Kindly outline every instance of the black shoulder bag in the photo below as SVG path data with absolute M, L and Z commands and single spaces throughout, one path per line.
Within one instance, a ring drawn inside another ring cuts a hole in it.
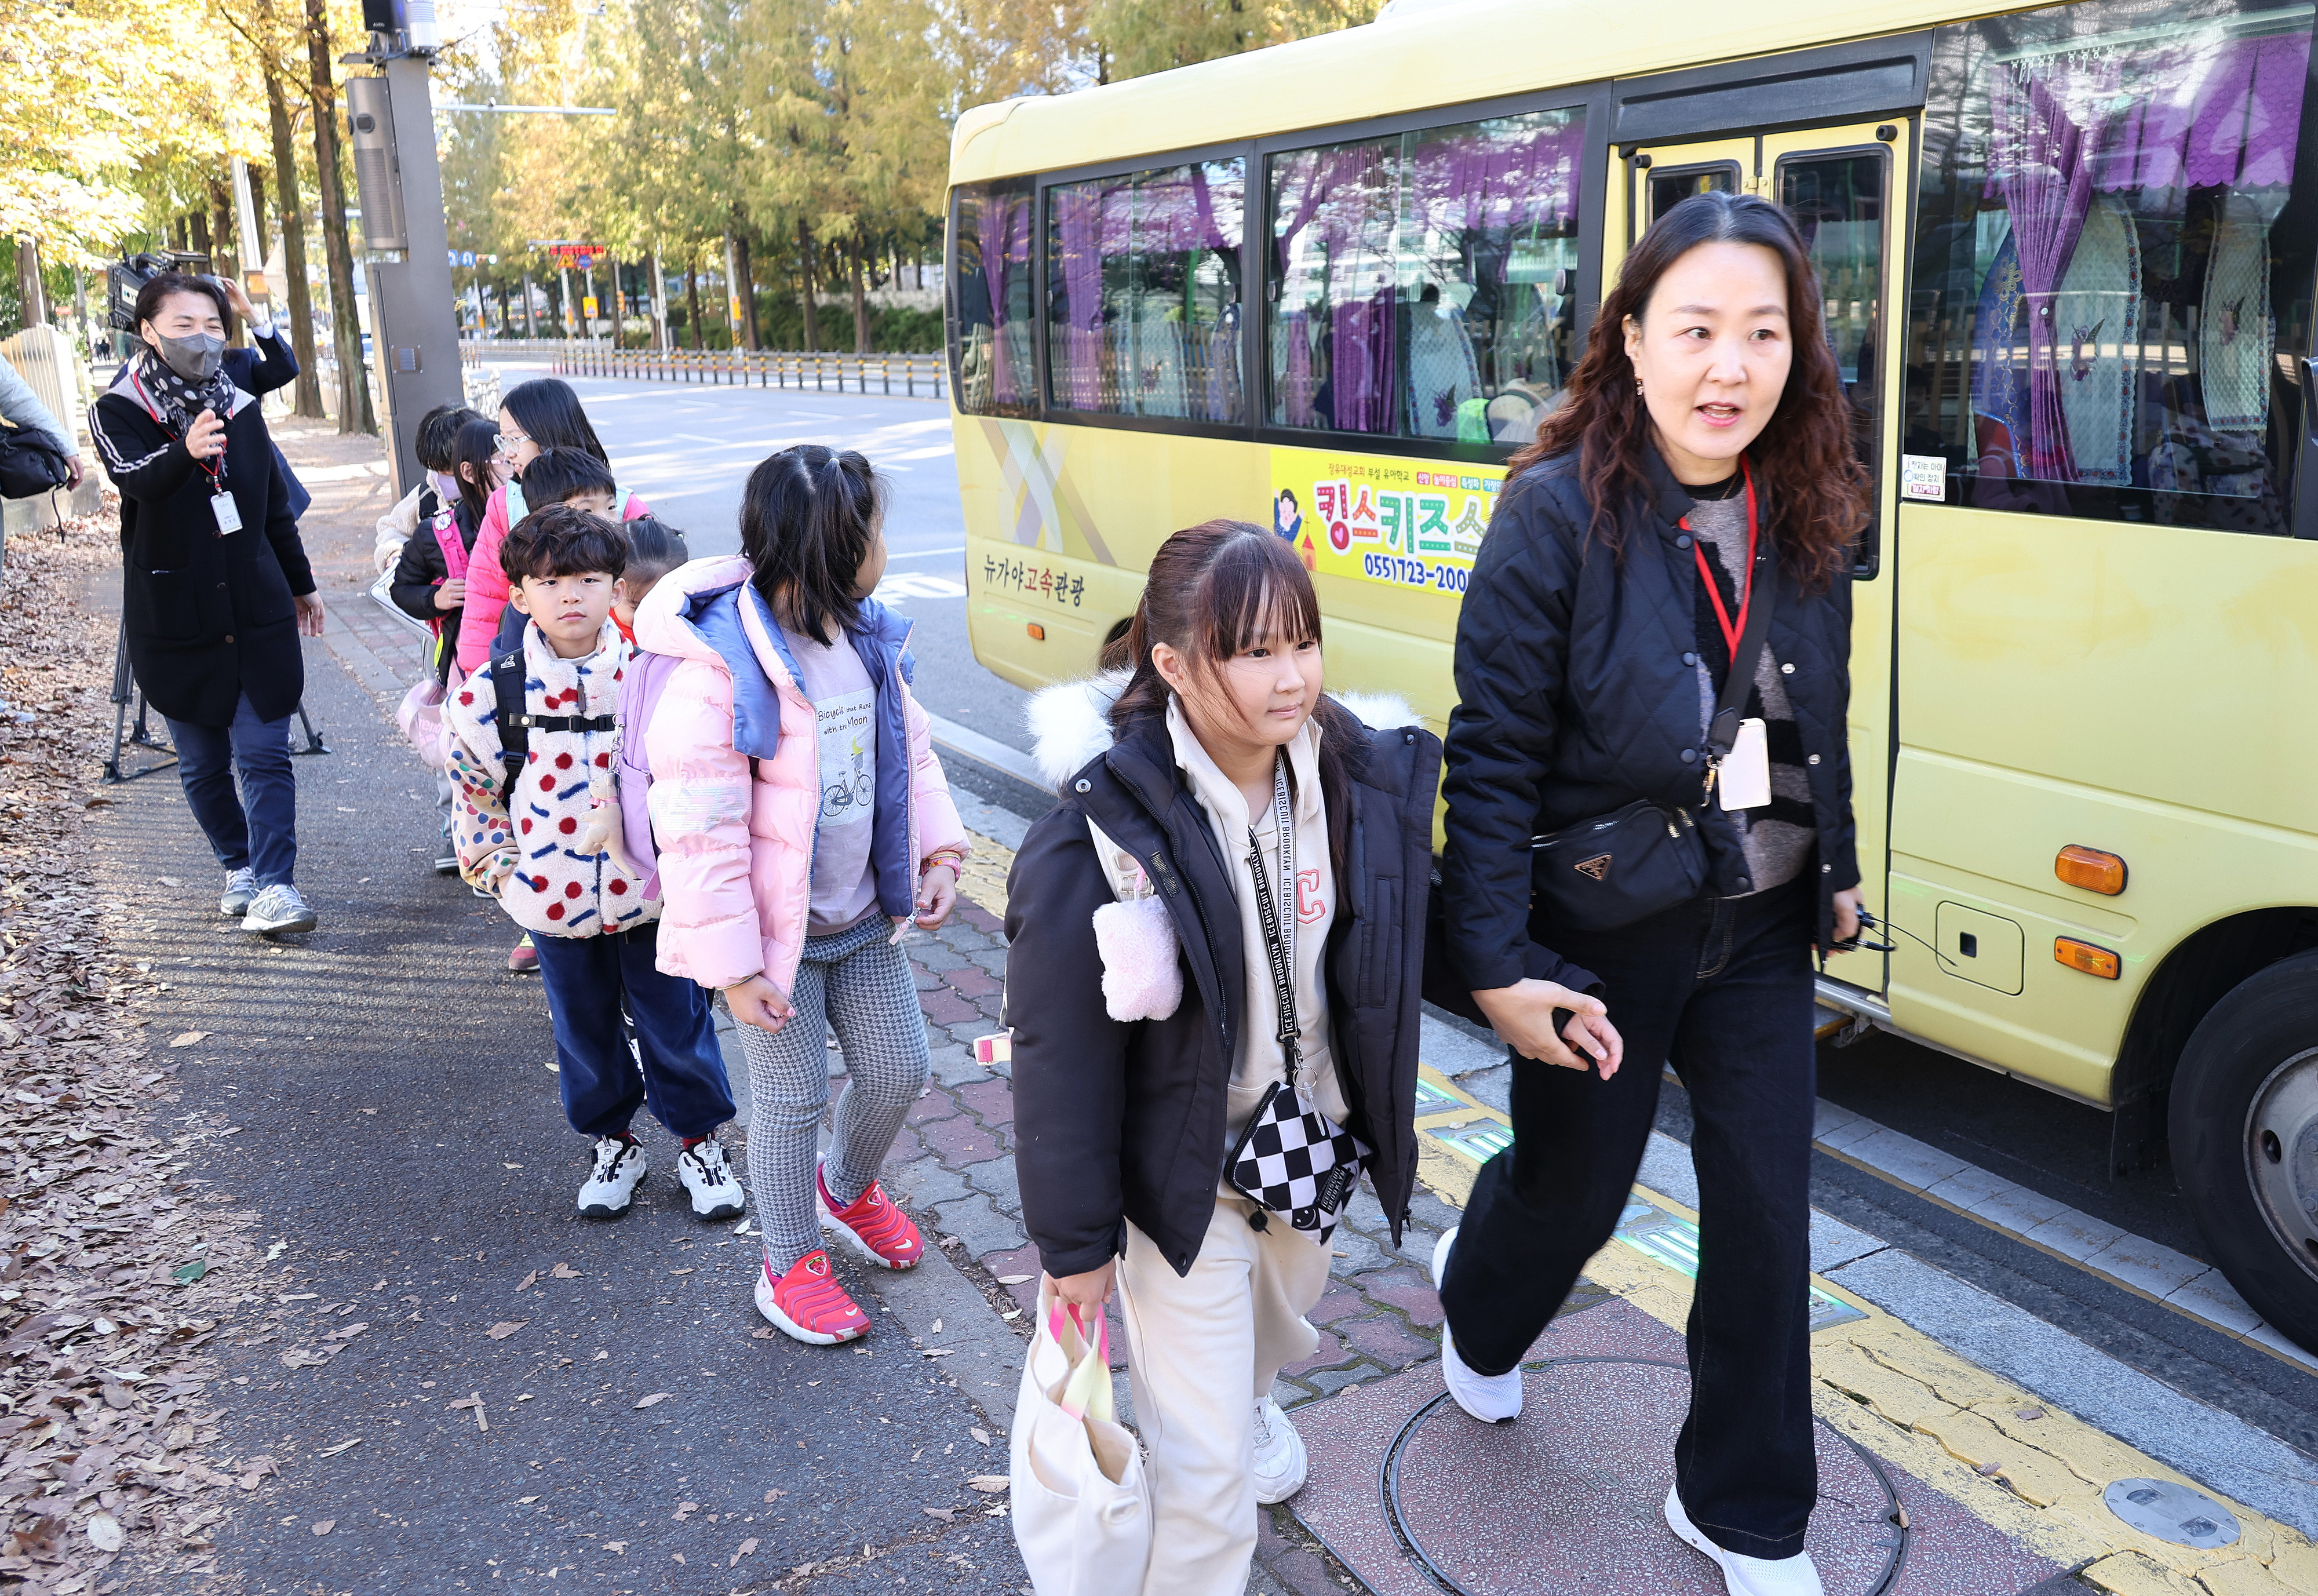
M 1704 847 L 1691 809 L 1645 799 L 1531 840 L 1534 892 L 1556 922 L 1583 931 L 1615 929 L 1688 901 L 1703 890 L 1708 871 Z M 1766 550 L 1756 555 L 1744 628 L 1731 659 L 1730 669 L 1708 730 L 1709 771 L 1713 771 L 1734 747 L 1769 625 L 1775 581 L 1757 579 L 1771 554 Z
M 490 661 L 505 775 L 499 796 L 512 812 L 512 796 L 529 756 L 529 732 L 535 729 L 552 731 L 610 732 L 617 728 L 617 717 L 611 713 L 593 716 L 531 714 L 526 708 L 526 662 L 521 650 Z
M 1294 995 L 1294 921 L 1282 925 L 1255 830 L 1251 825 L 1249 864 L 1274 986 L 1285 1080 L 1271 1083 L 1226 1161 L 1225 1175 L 1231 1187 L 1266 1211 L 1286 1215 L 1292 1228 L 1325 1244 L 1372 1150 L 1306 1102 L 1299 1082 L 1300 1036 Z M 1283 753 L 1275 767 L 1274 818 L 1278 831 L 1282 897 L 1293 889 L 1292 809 Z M 1250 1219 L 1256 1229 L 1263 1228 L 1261 1212 Z

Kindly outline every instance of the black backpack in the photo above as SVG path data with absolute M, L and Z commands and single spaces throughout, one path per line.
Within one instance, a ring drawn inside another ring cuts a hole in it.
M 70 479 L 67 455 L 46 433 L 11 423 L 0 423 L 0 498 L 31 498 L 65 486 Z
M 490 661 L 490 668 L 495 695 L 505 776 L 499 794 L 512 813 L 512 794 L 528 758 L 530 732 L 535 729 L 550 731 L 610 732 L 618 725 L 616 713 L 606 713 L 593 716 L 531 714 L 527 709 L 525 689 L 526 662 L 521 650 Z

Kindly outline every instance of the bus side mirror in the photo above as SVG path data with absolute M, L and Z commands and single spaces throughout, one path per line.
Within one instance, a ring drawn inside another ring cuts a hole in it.
M 2293 533 L 2296 539 L 2318 539 L 2318 360 L 2304 358 L 2296 360 L 2301 413 L 2294 484 Z

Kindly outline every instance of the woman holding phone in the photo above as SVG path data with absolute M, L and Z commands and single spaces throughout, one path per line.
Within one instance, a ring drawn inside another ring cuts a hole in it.
M 1732 1596 L 1815 1596 L 1821 1587 L 1802 1541 L 1817 1493 L 1808 1349 L 1808 1168 L 1815 1108 L 1811 951 L 1856 937 L 1860 905 L 1846 738 L 1851 546 L 1865 520 L 1869 484 L 1850 446 L 1851 415 L 1820 323 L 1819 289 L 1792 223 L 1762 199 L 1707 193 L 1667 211 L 1625 260 L 1560 407 L 1513 465 L 1460 616 L 1447 758 L 1446 920 L 1451 952 L 1475 1001 L 1517 1056 L 1511 1104 L 1516 1143 L 1481 1170 L 1461 1226 L 1442 1238 L 1434 1262 L 1446 1318 L 1443 1371 L 1459 1403 L 1478 1419 L 1510 1421 L 1522 1407 L 1520 1361 L 1620 1217 L 1652 1125 L 1664 1060 L 1682 1077 L 1695 1115 L 1702 1256 L 1687 1340 L 1694 1392 L 1664 1511 L 1672 1530 L 1719 1564 Z

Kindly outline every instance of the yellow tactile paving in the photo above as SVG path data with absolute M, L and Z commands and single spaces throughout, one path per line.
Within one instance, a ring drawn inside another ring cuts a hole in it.
M 2318 1596 L 2318 1547 L 2297 1531 L 2223 1496 L 2242 1528 L 2236 1544 L 2213 1552 L 2176 1546 L 2138 1534 L 2109 1512 L 2100 1497 L 2107 1482 L 2127 1475 L 2167 1479 L 2216 1493 L 2024 1389 L 1959 1358 L 1926 1335 L 1822 1278 L 1817 1287 L 1860 1311 L 1864 1318 L 1819 1331 L 1813 1337 L 1814 1407 L 1822 1419 L 1993 1526 L 2115 1596 Z M 1586 1277 L 1678 1332 L 1686 1322 L 1693 1287 L 1688 1276 L 1615 1241 L 1589 1261 Z M 1506 1116 L 1473 1098 L 1430 1065 L 1423 1065 L 1418 1128 L 1508 1126 Z M 1430 1134 L 1419 1137 L 1420 1179 L 1441 1198 L 1461 1208 L 1469 1197 L 1479 1162 Z M 1011 848 L 976 834 L 961 891 L 990 911 L 1003 916 Z M 1694 1210 L 1639 1187 L 1636 1195 L 1669 1213 L 1694 1220 Z

